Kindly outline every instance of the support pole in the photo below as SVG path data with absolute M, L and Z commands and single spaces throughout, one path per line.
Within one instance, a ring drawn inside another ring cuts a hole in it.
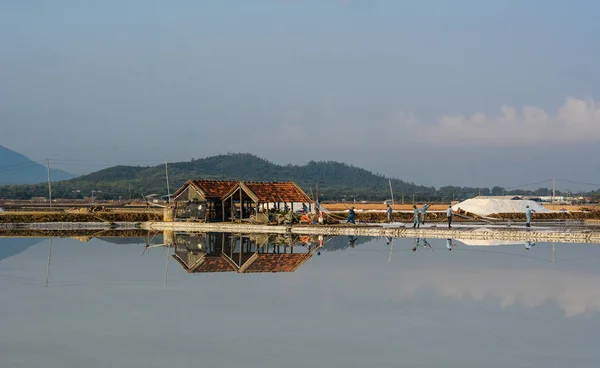
M 166 180 L 167 187 L 168 197 L 167 203 L 170 203 L 171 196 L 170 193 L 170 187 L 169 182 L 168 169 L 167 160 L 165 160 L 165 164 Z
M 52 198 L 51 185 L 50 172 L 49 161 L 50 160 L 46 159 L 47 172 L 48 180 L 49 199 L 49 201 L 50 208 L 52 208 Z
M 552 202 L 553 208 L 554 210 L 555 194 L 555 180 L 553 177 L 552 182 Z

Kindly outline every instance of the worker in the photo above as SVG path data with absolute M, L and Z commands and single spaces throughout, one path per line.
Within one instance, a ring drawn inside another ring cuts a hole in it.
M 424 226 L 425 222 L 426 212 L 427 210 L 431 205 L 432 204 L 425 204 L 421 209 L 421 215 L 422 217 L 421 222 Z
M 531 218 L 533 213 L 535 213 L 535 210 L 534 210 L 527 205 L 526 208 L 526 227 L 530 227 Z
M 420 227 L 420 212 L 416 205 L 413 205 L 414 212 L 414 216 L 413 220 L 414 224 L 413 223 L 413 228 L 418 227 L 416 228 Z
M 446 212 L 448 224 L 448 228 L 451 228 L 452 219 L 453 211 L 452 207 L 453 206 L 449 205 L 447 210 Z
M 354 207 L 350 207 L 352 208 L 348 211 L 347 223 L 350 223 L 355 224 L 355 218 L 356 214 L 354 210 Z
M 388 224 L 392 222 L 392 209 L 389 203 L 386 210 Z

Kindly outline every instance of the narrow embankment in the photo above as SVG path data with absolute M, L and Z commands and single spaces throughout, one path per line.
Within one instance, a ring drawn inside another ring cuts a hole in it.
M 105 212 L 80 213 L 58 212 L 4 212 L 0 214 L 0 223 L 37 223 L 60 222 L 74 222 L 78 223 L 85 222 L 141 222 L 162 220 L 162 213 L 152 212 L 118 212 L 109 211 Z

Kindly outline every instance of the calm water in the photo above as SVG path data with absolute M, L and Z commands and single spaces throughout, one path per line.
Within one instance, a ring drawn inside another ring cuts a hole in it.
M 0 358 L 2 367 L 385 367 L 600 367 L 600 245 L 537 243 L 528 252 L 524 244 L 492 246 L 467 246 L 459 241 L 450 252 L 444 239 L 421 240 L 415 252 L 413 239 L 395 239 L 388 245 L 385 238 L 325 238 L 322 247 L 314 249 L 316 238 L 296 246 L 292 257 L 289 248 L 259 247 L 252 241 L 242 244 L 246 253 L 239 257 L 239 245 L 224 250 L 232 256 L 224 263 L 213 248 L 215 240 L 224 245 L 222 235 L 213 239 L 178 236 L 177 258 L 173 257 L 174 250 L 161 247 L 145 249 L 144 239 L 89 240 L 53 239 L 48 270 L 49 239 L 0 239 Z M 164 238 L 156 237 L 151 243 L 160 244 Z M 296 272 L 269 272 L 297 268 Z

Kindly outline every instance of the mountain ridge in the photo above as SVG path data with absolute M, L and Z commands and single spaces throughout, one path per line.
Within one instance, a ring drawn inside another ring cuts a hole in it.
M 168 164 L 170 187 L 170 193 L 174 192 L 189 179 L 208 179 L 262 181 L 294 181 L 308 193 L 319 190 L 320 198 L 348 198 L 354 199 L 364 196 L 379 198 L 389 198 L 389 180 L 391 180 L 394 190 L 423 193 L 435 191 L 433 187 L 421 186 L 398 179 L 390 178 L 344 163 L 333 161 L 311 161 L 304 165 L 279 165 L 249 153 L 230 153 Z M 92 189 L 98 199 L 138 198 L 152 193 L 166 194 L 167 190 L 164 165 L 150 166 L 130 166 L 118 165 L 68 180 L 60 181 L 53 186 L 53 198 L 78 198 L 91 195 Z M 34 196 L 44 196 L 48 188 L 42 184 L 30 186 L 10 186 L 0 187 L 0 198 L 26 198 Z
M 30 159 L 26 156 L 20 153 L 10 149 L 4 146 L 0 145 L 0 185 L 13 184 L 35 184 L 47 181 L 47 168 L 43 165 Z M 65 180 L 73 178 L 74 175 L 63 170 L 50 168 L 50 175 L 53 180 Z

